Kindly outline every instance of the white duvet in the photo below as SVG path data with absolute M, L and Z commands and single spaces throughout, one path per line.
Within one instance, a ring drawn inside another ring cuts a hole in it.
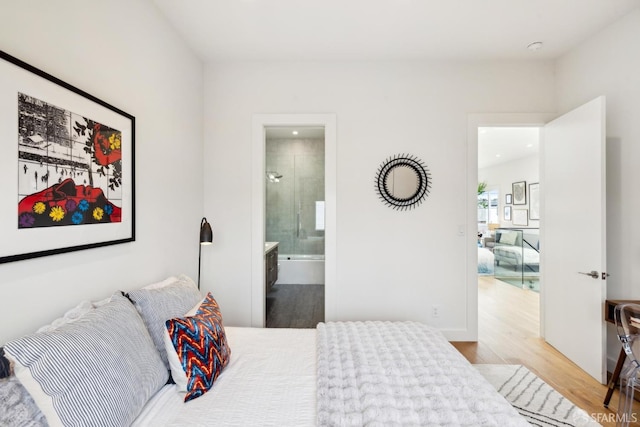
M 166 385 L 148 402 L 133 426 L 243 426 L 315 426 L 319 419 L 321 425 L 379 426 L 398 425 L 498 426 L 502 427 L 528 425 L 511 406 L 436 329 L 412 322 L 366 322 L 368 326 L 363 327 L 363 322 L 339 322 L 319 325 L 318 329 L 297 329 L 225 328 L 231 350 L 231 360 L 208 393 L 185 404 L 175 385 Z
M 138 426 L 283 426 L 311 426 L 316 424 L 316 331 L 312 329 L 269 329 L 225 327 L 231 352 L 230 362 L 221 374 L 210 391 L 197 399 L 184 403 L 184 396 L 178 393 L 174 385 L 167 385 L 150 400 L 133 425 Z

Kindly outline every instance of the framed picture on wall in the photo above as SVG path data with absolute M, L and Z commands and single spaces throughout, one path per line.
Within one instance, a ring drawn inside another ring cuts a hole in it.
M 539 187 L 539 183 L 533 183 L 529 185 L 529 220 L 540 220 L 540 202 Z
M 511 214 L 512 210 L 511 206 L 505 206 L 504 209 L 504 220 L 507 221 L 511 221 Z
M 513 209 L 513 225 L 523 226 L 527 226 L 528 224 L 528 210 L 526 209 Z
M 519 182 L 514 182 L 512 185 L 513 205 L 524 205 L 527 203 L 526 196 L 526 181 Z
M 506 194 L 505 197 L 505 204 L 512 204 L 512 194 Z
M 0 176 L 3 184 L 0 190 L 0 263 L 8 262 L 135 241 L 134 159 L 135 117 L 0 50 L 0 139 L 3 143 L 3 154 L 0 158 Z

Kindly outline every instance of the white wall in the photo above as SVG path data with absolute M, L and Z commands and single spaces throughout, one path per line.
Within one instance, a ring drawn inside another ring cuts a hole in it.
M 539 156 L 536 154 L 511 161 L 506 163 L 484 168 L 478 170 L 478 182 L 487 182 L 487 190 L 498 190 L 500 195 L 499 202 L 499 215 L 501 227 L 513 227 L 512 221 L 504 221 L 504 206 L 511 206 L 513 215 L 513 209 L 530 209 L 530 201 L 529 186 L 530 184 L 539 182 Z M 526 205 L 505 205 L 505 194 L 512 194 L 512 182 L 526 181 L 527 202 Z M 534 220 L 528 219 L 528 228 L 535 228 L 539 227 L 539 220 Z
M 589 39 L 557 62 L 557 91 L 559 111 L 564 113 L 600 95 L 606 95 L 607 123 L 607 266 L 610 276 L 607 281 L 607 297 L 613 299 L 640 299 L 640 263 L 637 258 L 640 251 L 640 200 L 638 186 L 640 179 L 640 105 L 640 44 L 640 8 Z M 619 351 L 615 330 L 612 326 L 608 331 L 609 353 L 610 360 L 616 358 Z
M 555 111 L 553 63 L 486 63 L 372 62 L 292 63 L 215 63 L 205 66 L 205 212 L 214 219 L 218 240 L 203 262 L 203 274 L 210 280 L 225 314 L 225 321 L 237 325 L 249 325 L 251 320 L 251 118 L 253 113 L 337 113 L 337 315 L 339 319 L 414 319 L 438 326 L 454 337 L 463 337 L 473 319 L 467 319 L 466 249 L 474 244 L 475 229 L 465 237 L 458 237 L 458 227 L 467 225 L 467 114 L 481 112 L 526 112 Z M 415 210 L 398 212 L 380 203 L 374 191 L 374 177 L 379 164 L 391 155 L 404 152 L 414 154 L 424 161 L 433 175 L 433 188 L 425 203 Z M 431 306 L 440 305 L 440 318 L 431 318 Z
M 135 116 L 136 120 L 136 242 L 0 265 L 0 343 L 31 331 L 62 314 L 81 300 L 102 298 L 119 289 L 127 290 L 181 272 L 197 276 L 197 235 L 202 209 L 202 126 L 202 64 L 189 50 L 150 3 L 143 0 L 119 0 L 104 2 L 31 0 L 23 2 L 3 2 L 0 45 L 3 50 Z

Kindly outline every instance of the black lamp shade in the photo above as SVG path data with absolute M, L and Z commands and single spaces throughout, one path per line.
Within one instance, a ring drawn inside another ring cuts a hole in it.
M 200 244 L 207 245 L 212 243 L 213 241 L 213 234 L 212 229 L 210 225 L 204 217 L 201 222 L 200 235 Z

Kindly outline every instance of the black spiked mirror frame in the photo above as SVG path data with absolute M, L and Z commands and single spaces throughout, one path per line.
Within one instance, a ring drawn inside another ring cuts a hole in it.
M 401 210 L 406 210 L 414 208 L 420 205 L 429 194 L 431 187 L 432 180 L 430 172 L 426 166 L 418 157 L 407 154 L 398 154 L 388 158 L 380 165 L 376 174 L 375 183 L 375 191 L 383 202 L 394 209 Z M 387 185 L 389 175 L 398 167 L 405 167 L 409 168 L 415 172 L 417 179 L 416 191 L 408 197 L 403 198 L 395 196 L 390 190 Z

